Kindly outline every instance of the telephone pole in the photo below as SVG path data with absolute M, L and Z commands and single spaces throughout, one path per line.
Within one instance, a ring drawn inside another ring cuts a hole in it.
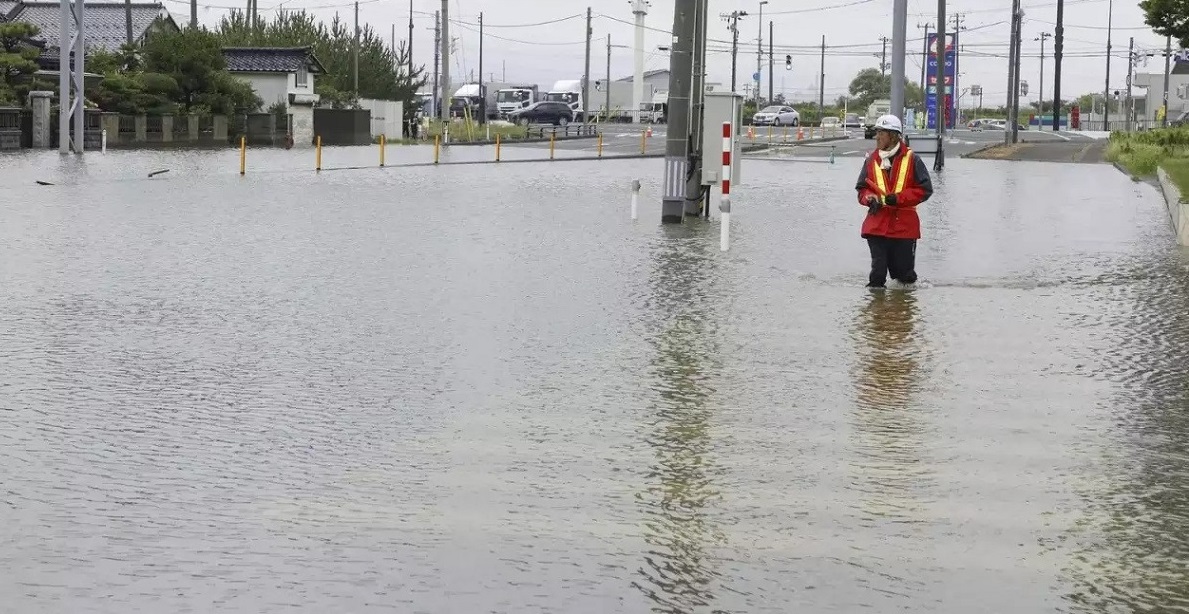
M 697 25 L 698 0 L 676 0 L 672 27 L 673 41 L 670 55 L 669 114 L 669 123 L 667 131 L 662 197 L 662 223 L 682 223 L 685 214 L 687 173 L 689 168 L 691 82 Z
M 432 117 L 440 117 L 440 97 L 442 89 L 439 84 L 440 64 L 441 52 L 442 48 L 441 41 L 441 25 L 440 12 L 435 10 L 434 41 L 434 62 L 433 85 L 433 93 L 432 100 L 433 108 L 429 114 Z
M 487 119 L 487 98 L 483 83 L 483 61 L 484 57 L 483 50 L 483 44 L 484 40 L 483 31 L 483 12 L 480 12 L 478 16 L 479 44 L 478 75 L 478 85 L 480 100 L 480 123 L 486 123 Z
M 198 10 L 197 0 L 191 0 L 190 5 L 190 27 L 196 29 L 197 29 L 198 25 L 197 8 Z
M 407 51 L 408 72 L 410 83 L 412 83 L 413 75 L 413 60 L 412 51 L 414 31 L 413 10 L 413 0 L 410 0 L 409 7 L 409 21 L 408 25 L 409 33 Z
M 892 79 L 890 95 L 891 101 L 891 113 L 903 121 L 905 104 L 907 26 L 907 0 L 896 0 L 893 4 L 893 47 L 891 67 Z
M 702 182 L 702 171 L 705 161 L 705 154 L 703 150 L 705 115 L 705 65 L 708 13 L 708 0 L 696 0 L 694 19 L 694 41 L 692 47 L 690 93 L 690 127 L 688 131 L 690 136 L 687 155 L 689 170 L 686 175 L 685 202 L 685 216 L 696 216 L 700 213 L 709 219 L 709 208 Z
M 592 34 L 593 32 L 591 25 L 592 17 L 592 9 L 588 6 L 586 14 L 585 60 L 585 65 L 582 86 L 582 122 L 586 124 L 589 120 L 589 96 L 591 53 Z
M 1040 76 L 1038 92 L 1038 115 L 1043 117 L 1044 113 L 1043 106 L 1044 80 L 1044 76 L 1045 46 L 1046 40 L 1052 36 L 1048 31 L 1040 33 L 1042 34 L 1033 40 L 1041 42 L 1040 61 Z
M 1063 21 L 1064 9 L 1064 0 L 1057 0 L 1057 16 L 1055 33 L 1054 62 L 1055 60 L 1054 79 L 1053 116 L 1053 132 L 1060 131 L 1061 95 L 1061 74 L 1063 53 L 1064 31 Z M 1038 128 L 1044 126 L 1042 122 Z
M 770 20 L 769 25 L 769 81 L 768 96 L 769 104 L 772 104 L 774 99 L 774 23 Z
M 359 40 L 360 36 L 359 27 L 359 5 L 358 0 L 354 4 L 354 26 L 353 49 L 353 95 L 355 99 L 359 98 Z
M 1009 121 L 1011 143 L 1018 143 L 1019 119 L 1020 75 L 1020 61 L 1022 42 L 1022 22 L 1023 12 L 1020 0 L 1014 0 L 1013 5 L 1012 26 L 1011 69 L 1014 81 L 1011 85 Z
M 818 112 L 819 122 L 824 112 L 824 94 L 825 62 L 826 40 L 825 35 L 822 36 L 819 82 L 819 103 Z
M 890 38 L 886 37 L 881 37 L 882 47 L 881 62 L 880 67 L 881 71 L 881 75 L 886 76 L 887 72 L 887 44 Z
M 736 10 L 728 14 L 719 15 L 728 22 L 728 28 L 732 33 L 731 70 L 731 91 L 735 93 L 737 84 L 737 62 L 738 40 L 738 20 L 748 14 L 744 11 L 740 11 Z
M 1111 98 L 1110 93 L 1110 81 L 1111 53 L 1112 47 L 1111 36 L 1113 21 L 1113 0 L 1108 3 L 1108 17 L 1106 65 L 1104 93 L 1104 108 L 1103 131 L 1109 131 L 1109 110 Z
M 449 120 L 450 106 L 450 67 L 451 45 L 449 33 L 448 0 L 442 0 L 442 5 L 440 11 L 440 22 L 441 85 L 442 90 L 440 99 L 441 105 L 441 118 L 444 122 Z
M 1168 119 L 1168 97 L 1170 77 L 1171 42 L 1171 38 L 1169 35 L 1166 39 L 1165 62 L 1164 75 L 1162 113 L 1162 127 L 1167 127 Z
M 924 29 L 923 54 L 921 65 L 921 69 L 920 86 L 922 93 L 927 92 L 926 85 L 926 73 L 928 64 L 929 50 L 928 46 L 929 36 L 929 32 L 933 24 L 927 22 L 924 25 L 918 24 L 918 29 Z
M 763 31 L 762 22 L 764 5 L 768 4 L 770 0 L 760 0 L 759 5 L 759 13 L 757 21 L 758 38 L 757 49 L 757 63 L 755 83 L 756 87 L 755 92 L 756 109 L 758 111 L 760 107 L 761 91 L 761 80 L 763 45 Z
M 605 106 L 604 110 L 605 116 L 609 118 L 611 107 L 611 61 L 612 47 L 610 35 L 608 33 L 607 38 L 606 59 L 606 70 L 605 93 Z
M 961 90 L 959 82 L 960 78 L 960 60 L 961 56 L 960 37 L 960 31 L 965 29 L 964 24 L 964 16 L 955 12 L 954 19 L 953 37 L 954 43 L 954 77 L 952 87 L 953 97 L 955 101 L 960 101 Z M 954 110 L 956 116 L 960 116 L 960 111 Z M 959 121 L 960 117 L 955 117 L 955 122 Z M 960 109 L 960 105 L 956 105 Z
M 1126 101 L 1123 111 L 1125 115 L 1125 126 L 1126 131 L 1130 132 L 1132 128 L 1132 84 L 1133 68 L 1135 63 L 1134 46 L 1134 37 L 1131 37 L 1129 42 L 1128 63 L 1128 71 L 1126 83 Z
M 944 137 L 948 112 L 948 102 L 945 94 L 946 90 L 945 76 L 946 22 L 946 0 L 938 0 L 937 33 L 937 53 L 935 109 L 936 118 L 937 144 L 934 165 L 934 171 L 941 171 L 944 167 Z M 1017 5 L 1020 0 L 1013 0 Z

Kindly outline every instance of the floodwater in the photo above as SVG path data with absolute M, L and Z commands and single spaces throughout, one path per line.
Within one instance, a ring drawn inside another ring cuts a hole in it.
M 85 165 L 52 152 L 0 158 L 0 612 L 428 612 L 699 612 L 1189 612 L 1189 255 L 1176 247 L 1160 197 L 1107 166 L 950 160 L 922 214 L 926 233 L 918 248 L 919 289 L 874 293 L 864 288 L 867 258 L 852 190 L 859 162 L 746 162 L 734 198 L 732 250 L 718 251 L 718 221 L 659 225 L 660 160 L 312 171 L 312 151 L 254 152 L 241 179 L 237 152 L 86 154 Z M 370 164 L 375 150 L 328 149 L 324 165 Z M 639 220 L 629 219 L 628 185 L 644 180 Z M 427 148 L 391 149 L 390 162 L 425 161 Z M 509 156 L 546 155 L 539 149 L 505 148 Z

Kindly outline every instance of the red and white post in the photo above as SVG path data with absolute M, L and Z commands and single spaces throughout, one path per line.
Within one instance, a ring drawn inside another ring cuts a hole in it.
M 720 211 L 721 215 L 720 246 L 721 251 L 727 251 L 729 247 L 730 196 L 730 190 L 733 144 L 732 122 L 728 121 L 723 123 L 722 133 L 723 139 Z

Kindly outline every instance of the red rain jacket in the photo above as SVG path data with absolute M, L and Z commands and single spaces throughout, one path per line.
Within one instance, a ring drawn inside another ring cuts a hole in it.
M 900 150 L 892 159 L 892 167 L 889 173 L 881 168 L 878 152 L 873 152 L 864 163 L 856 184 L 859 204 L 865 207 L 867 198 L 873 196 L 882 200 L 885 195 L 896 193 L 897 205 L 884 205 L 875 215 L 865 216 L 860 235 L 864 238 L 875 236 L 891 238 L 920 239 L 920 222 L 916 207 L 930 198 L 933 192 L 930 176 L 925 162 L 910 149 L 903 141 Z

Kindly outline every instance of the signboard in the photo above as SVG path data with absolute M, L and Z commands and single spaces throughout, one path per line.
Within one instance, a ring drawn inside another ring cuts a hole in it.
M 928 120 L 927 129 L 936 129 L 939 106 L 945 114 L 947 128 L 954 129 L 957 116 L 953 86 L 955 79 L 956 53 L 955 38 L 954 34 L 947 34 L 944 52 L 942 58 L 945 63 L 944 74 L 944 82 L 941 86 L 942 98 L 942 105 L 938 104 L 938 88 L 937 78 L 938 56 L 938 36 L 933 32 L 929 37 L 928 47 L 929 51 L 927 72 L 926 107 Z

